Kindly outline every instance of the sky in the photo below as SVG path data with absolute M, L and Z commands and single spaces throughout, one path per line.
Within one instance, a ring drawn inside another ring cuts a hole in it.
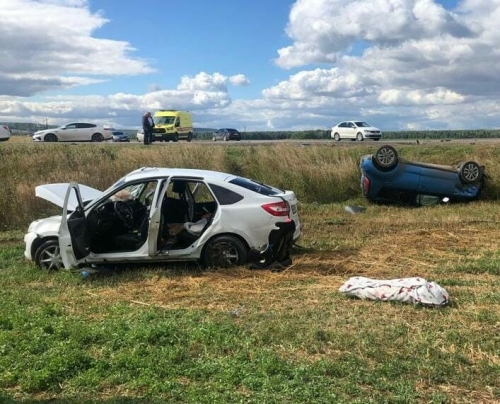
M 487 129 L 500 127 L 500 0 L 82 0 L 0 0 L 0 122 L 29 122 L 56 125 L 79 121 L 107 124 L 117 128 L 139 128 L 143 112 L 164 109 L 188 110 L 192 113 L 194 126 L 201 128 L 233 127 L 242 131 L 265 131 L 327 129 L 343 120 L 363 120 L 386 131 L 442 129 Z

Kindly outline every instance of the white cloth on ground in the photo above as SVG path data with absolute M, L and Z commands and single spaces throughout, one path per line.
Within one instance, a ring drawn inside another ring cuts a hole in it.
M 395 279 L 391 280 L 379 280 L 359 276 L 357 277 L 352 277 L 343 284 L 339 289 L 340 292 L 349 295 L 364 299 L 388 301 L 397 301 L 407 303 L 436 306 L 443 306 L 449 303 L 449 296 L 446 290 L 434 282 L 429 282 L 424 279 L 419 277 Z

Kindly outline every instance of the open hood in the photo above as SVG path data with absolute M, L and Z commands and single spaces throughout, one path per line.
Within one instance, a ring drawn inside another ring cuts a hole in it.
M 55 184 L 46 184 L 35 187 L 35 195 L 52 203 L 60 207 L 63 207 L 66 194 L 70 183 L 57 183 Z M 103 192 L 87 186 L 79 184 L 78 186 L 84 203 L 91 201 L 103 195 Z M 74 193 L 72 193 L 68 203 L 68 210 L 74 211 L 78 205 L 78 202 Z

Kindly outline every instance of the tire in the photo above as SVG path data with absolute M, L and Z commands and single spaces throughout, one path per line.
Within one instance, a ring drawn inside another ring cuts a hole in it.
M 64 268 L 62 261 L 60 253 L 58 240 L 53 239 L 44 242 L 40 246 L 35 253 L 34 260 L 36 265 L 41 269 L 49 271 L 58 270 Z
M 398 156 L 397 152 L 394 147 L 388 145 L 384 145 L 379 148 L 373 156 L 373 161 L 375 165 L 379 168 L 386 169 L 392 169 L 397 165 L 398 161 Z
M 375 141 L 379 141 L 381 139 L 379 138 L 374 138 L 373 140 Z
M 58 140 L 56 136 L 57 135 L 50 133 L 52 134 L 49 134 L 45 135 L 44 140 L 46 142 L 57 142 Z
M 339 142 L 341 139 L 339 133 L 335 133 L 333 138 L 334 138 L 335 141 Z
M 176 132 L 173 138 L 173 142 L 178 142 L 179 138 L 178 132 L 177 134 Z
M 247 249 L 241 240 L 234 236 L 228 235 L 220 236 L 211 239 L 206 245 L 202 254 L 202 262 L 203 266 L 208 267 L 227 268 L 244 264 L 247 260 Z
M 357 133 L 356 138 L 357 141 L 362 141 L 364 140 L 363 135 L 362 133 Z
M 192 135 L 192 133 L 188 133 L 187 140 L 187 142 L 191 142 L 192 140 L 193 133 Z
M 467 161 L 460 166 L 460 173 L 459 171 L 461 181 L 465 184 L 468 184 L 481 181 L 482 177 L 482 170 L 480 166 L 476 162 L 472 161 Z
M 92 135 L 91 141 L 94 142 L 103 142 L 104 140 L 104 139 L 103 135 L 99 133 L 96 133 Z

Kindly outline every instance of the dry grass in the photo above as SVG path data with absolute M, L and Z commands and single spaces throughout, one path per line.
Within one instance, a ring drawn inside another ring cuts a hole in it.
M 459 205 L 446 205 L 414 209 L 369 205 L 358 199 L 368 209 L 354 216 L 344 211 L 344 203 L 316 204 L 313 197 L 299 206 L 303 227 L 303 236 L 294 252 L 293 265 L 281 273 L 245 269 L 204 271 L 194 265 L 176 265 L 130 268 L 107 277 L 97 277 L 82 280 L 64 273 L 40 276 L 15 285 L 18 296 L 31 296 L 39 307 L 61 307 L 65 317 L 88 323 L 90 331 L 96 333 L 111 318 L 118 317 L 133 328 L 135 319 L 142 313 L 159 321 L 172 313 L 204 312 L 201 322 L 218 321 L 236 326 L 248 348 L 237 368 L 242 369 L 264 350 L 269 349 L 291 366 L 321 367 L 324 362 L 333 368 L 332 373 L 319 369 L 316 380 L 327 378 L 333 389 L 348 397 L 354 390 L 358 397 L 369 397 L 378 403 L 388 394 L 387 402 L 469 402 L 494 403 L 500 401 L 500 252 L 500 220 L 495 177 L 490 179 L 490 200 Z M 149 149 L 134 145 L 114 149 L 101 145 L 70 148 L 58 145 L 50 151 L 56 159 L 45 175 L 59 182 L 65 180 L 64 165 L 73 164 L 73 175 L 95 182 L 105 182 L 113 175 L 144 165 L 183 166 L 217 169 L 231 168 L 273 184 L 277 181 L 296 184 L 300 192 L 313 189 L 319 196 L 323 187 L 336 186 L 341 189 L 358 180 L 356 162 L 359 155 L 370 150 L 326 147 L 301 147 L 287 145 L 238 148 L 180 144 Z M 450 293 L 451 303 L 447 308 L 426 310 L 411 306 L 349 299 L 339 294 L 338 289 L 349 277 L 358 275 L 383 279 L 417 276 L 438 282 Z M 46 166 L 46 144 L 25 151 L 0 149 L 0 157 L 11 156 L 28 172 L 15 185 L 15 192 L 26 200 L 24 208 L 38 209 L 30 195 L 33 186 L 46 179 L 25 162 Z M 5 274 L 18 273 L 22 231 L 0 234 Z M 451 149 L 444 151 L 452 157 L 466 152 L 486 164 L 488 173 L 497 173 L 498 148 Z M 397 390 L 397 384 L 410 386 L 419 399 Z M 119 396 L 122 386 L 110 384 L 107 390 L 111 396 Z M 441 162 L 439 155 L 429 149 L 428 161 Z M 4 278 L 5 295 L 13 285 L 9 275 Z M 141 394 L 141 389 L 127 386 L 132 396 Z M 180 376 L 187 384 L 196 385 L 199 381 Z M 32 277 L 36 269 L 28 266 L 25 277 Z M 408 149 L 407 153 L 423 154 L 424 149 Z M 87 173 L 91 168 L 104 174 L 100 177 Z M 221 353 L 220 361 L 232 356 L 230 351 Z M 243 384 L 236 387 L 256 395 Z M 55 394 L 41 394 L 42 398 L 59 397 Z M 103 158 L 89 161 L 89 154 Z M 6 164 L 12 172 L 15 163 Z

